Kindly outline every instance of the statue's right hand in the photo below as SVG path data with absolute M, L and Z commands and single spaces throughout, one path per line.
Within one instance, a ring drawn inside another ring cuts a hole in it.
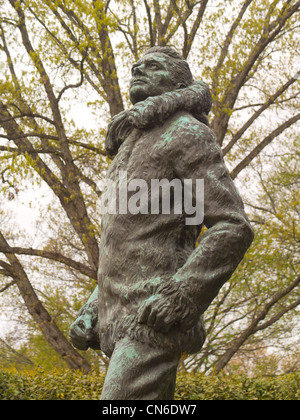
M 98 328 L 98 315 L 97 304 L 91 304 L 87 303 L 89 304 L 84 305 L 80 311 L 78 317 L 75 321 L 70 327 L 69 336 L 71 342 L 77 349 L 82 350 L 86 350 L 90 348 L 97 350 L 99 350 L 100 346 Z

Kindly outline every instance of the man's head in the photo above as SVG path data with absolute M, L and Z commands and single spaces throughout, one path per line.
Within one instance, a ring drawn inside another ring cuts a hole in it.
M 167 92 L 186 87 L 193 83 L 193 78 L 188 64 L 183 57 L 170 47 L 153 47 L 146 51 L 145 55 L 132 67 L 132 78 L 130 84 L 130 99 L 133 104 L 144 100 L 150 96 L 157 96 Z

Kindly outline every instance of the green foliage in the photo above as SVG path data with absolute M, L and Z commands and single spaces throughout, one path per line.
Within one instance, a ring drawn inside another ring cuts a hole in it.
M 279 377 L 269 378 L 264 377 L 256 378 L 248 378 L 244 376 L 224 375 L 226 374 L 208 376 L 199 374 L 185 373 L 178 373 L 175 400 L 300 400 L 299 386 L 300 374 L 290 374 Z M 98 400 L 100 396 L 105 374 L 93 371 L 88 376 L 78 371 L 64 370 L 60 371 L 56 370 L 46 373 L 41 369 L 21 372 L 4 370 L 0 370 L 0 400 Z
M 79 371 L 63 370 L 59 371 L 55 370 L 46 373 L 40 369 L 24 372 L 20 373 L 16 371 L 0 371 L 0 400 L 98 400 L 104 380 L 104 375 L 99 373 L 91 372 L 88 376 Z
M 203 374 L 195 374 L 183 373 L 178 375 L 176 392 L 175 397 L 177 399 L 187 400 L 191 399 L 198 400 L 299 400 L 300 396 L 299 387 L 300 374 L 288 374 L 283 376 L 271 378 L 267 377 L 249 378 L 245 376 L 220 374 L 207 376 Z

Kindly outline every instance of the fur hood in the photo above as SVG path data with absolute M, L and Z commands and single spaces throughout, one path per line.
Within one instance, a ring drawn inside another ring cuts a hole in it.
M 138 103 L 129 110 L 120 113 L 114 116 L 108 127 L 105 145 L 106 151 L 110 157 L 116 155 L 120 146 L 128 136 L 134 128 L 143 129 L 147 129 L 162 123 L 173 114 L 178 111 L 184 110 L 192 114 L 195 118 L 208 126 L 209 125 L 207 117 L 211 109 L 212 103 L 212 98 L 208 86 L 203 81 L 194 83 L 186 88 L 180 89 L 157 96 L 148 98 L 144 101 Z

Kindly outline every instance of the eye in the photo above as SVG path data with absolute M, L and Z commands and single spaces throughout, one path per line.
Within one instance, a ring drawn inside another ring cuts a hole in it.
M 149 66 L 149 68 L 154 69 L 159 69 L 160 68 L 158 64 L 154 63 L 150 63 Z

